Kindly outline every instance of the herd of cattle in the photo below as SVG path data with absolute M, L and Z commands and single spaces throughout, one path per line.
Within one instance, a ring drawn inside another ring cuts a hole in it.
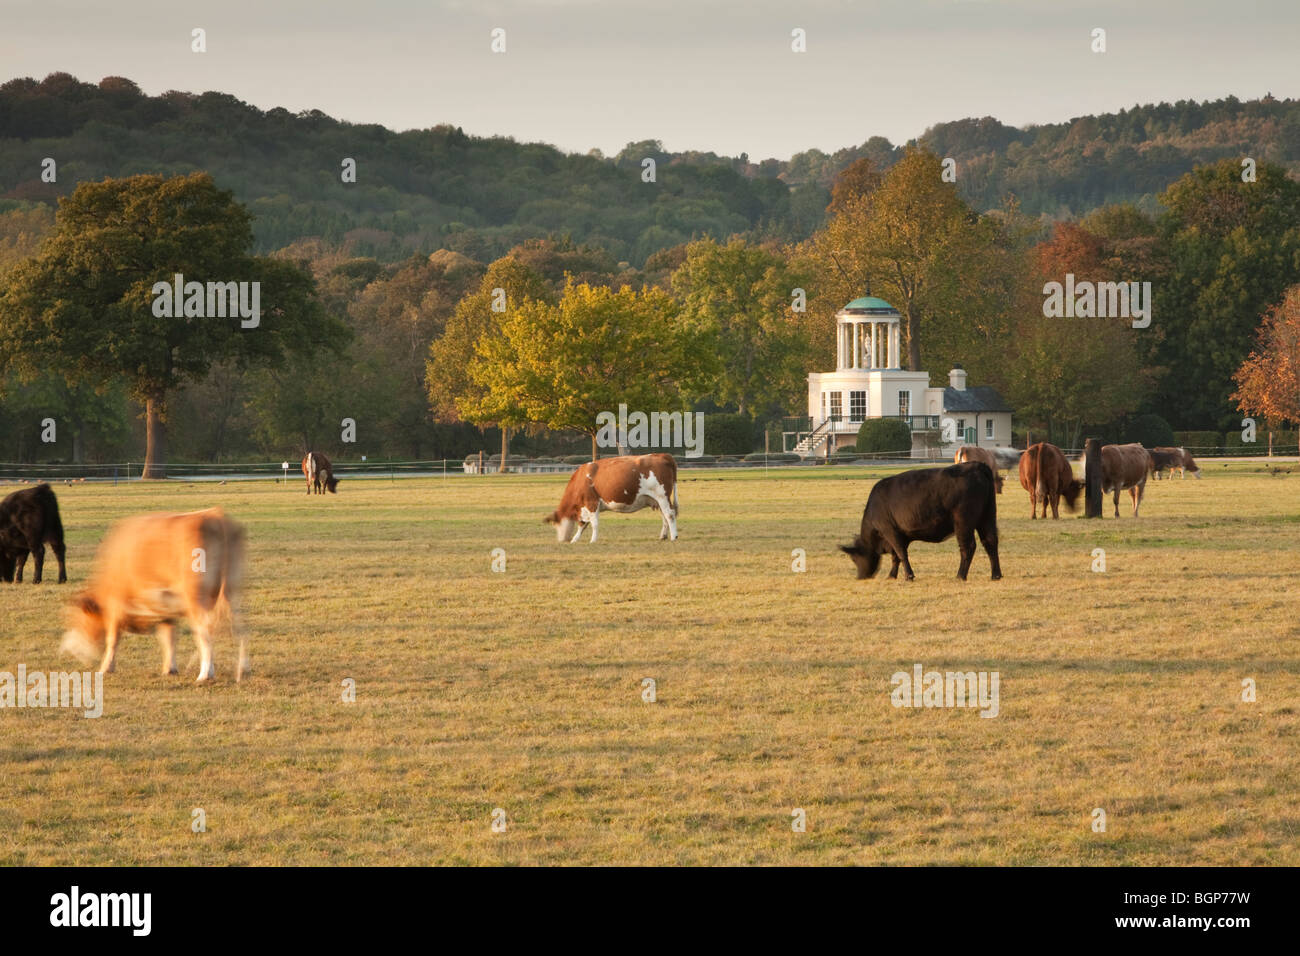
M 154 630 L 161 644 L 164 674 L 175 674 L 174 629 L 187 622 L 199 649 L 199 682 L 214 679 L 212 634 L 225 621 L 235 638 L 235 605 L 244 562 L 244 529 L 217 508 L 182 514 L 145 514 L 116 523 L 100 546 L 90 580 L 69 606 L 63 648 L 87 660 L 100 659 L 100 672 L 112 671 L 120 635 Z M 907 580 L 915 579 L 907 554 L 911 541 L 940 542 L 955 534 L 960 552 L 959 579 L 966 580 L 978 537 L 990 559 L 993 580 L 1000 579 L 996 496 L 1004 490 L 999 468 L 1019 467 L 1020 483 L 1030 495 L 1031 518 L 1046 517 L 1049 504 L 1056 519 L 1061 500 L 1072 511 L 1084 487 L 1061 449 L 1044 441 L 1021 451 L 962 446 L 953 466 L 911 470 L 877 481 L 870 492 L 855 542 L 841 548 L 856 564 L 859 579 L 874 577 L 885 554 L 892 556 L 891 579 L 902 566 Z M 649 507 L 658 510 L 662 523 L 660 539 L 678 540 L 677 463 L 669 453 L 605 458 L 579 466 L 570 477 L 557 508 L 543 520 L 555 526 L 558 541 L 576 542 L 589 525 L 595 543 L 601 511 L 628 513 Z M 33 582 L 41 583 L 47 544 L 58 562 L 60 583 L 67 581 L 63 527 L 56 497 L 47 483 L 17 491 L 0 500 L 0 581 L 21 582 L 28 554 L 34 558 Z M 1130 490 L 1136 518 L 1148 476 L 1174 470 L 1200 477 L 1198 466 L 1185 449 L 1126 445 L 1101 446 L 1102 491 L 1113 494 L 1117 518 L 1120 492 Z M 337 493 L 338 480 L 326 455 L 311 451 L 301 460 L 308 493 Z M 246 666 L 245 643 L 240 639 L 236 680 Z

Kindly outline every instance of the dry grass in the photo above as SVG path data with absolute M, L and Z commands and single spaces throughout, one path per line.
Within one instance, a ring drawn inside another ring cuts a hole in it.
M 216 685 L 195 687 L 193 658 L 178 678 L 161 678 L 152 637 L 127 639 L 98 721 L 67 710 L 0 710 L 0 862 L 11 864 L 849 863 L 1090 864 L 1300 864 L 1300 717 L 1300 479 L 1210 464 L 1206 480 L 1151 483 L 1141 519 L 1029 521 L 1027 496 L 1011 480 L 1000 502 L 1004 581 L 991 583 L 982 550 L 965 585 L 955 581 L 956 544 L 915 546 L 916 583 L 854 580 L 850 561 L 834 549 L 855 533 L 873 472 L 852 468 L 750 473 L 683 472 L 680 542 L 659 543 L 657 515 L 605 516 L 598 544 L 559 545 L 540 520 L 557 502 L 563 476 L 343 482 L 338 497 L 308 498 L 298 488 L 259 483 L 59 487 L 73 583 L 0 589 L 0 670 L 73 668 L 58 652 L 61 605 L 85 577 L 95 546 L 113 518 L 140 511 L 222 506 L 250 528 L 250 570 L 244 621 L 251 634 L 252 677 L 233 685 L 229 642 L 218 643 Z M 901 710 L 890 706 L 890 675 L 914 665 L 1001 672 L 1001 715 L 993 720 L 959 709 Z M 658 703 L 641 701 L 641 679 L 658 680 Z M 1244 677 L 1258 681 L 1258 703 L 1240 701 Z M 792 548 L 807 549 L 807 573 L 791 572 Z M 490 832 L 494 807 L 508 811 L 507 833 Z M 791 832 L 793 807 L 808 811 L 808 832 Z M 490 571 L 490 549 L 505 548 L 507 572 Z M 1091 832 L 1092 808 L 1107 810 L 1108 832 Z M 1108 571 L 1090 572 L 1094 547 L 1107 550 Z M 207 833 L 190 832 L 194 807 L 207 811 Z M 342 680 L 356 679 L 356 704 L 342 703 Z M 182 634 L 181 665 L 193 647 Z

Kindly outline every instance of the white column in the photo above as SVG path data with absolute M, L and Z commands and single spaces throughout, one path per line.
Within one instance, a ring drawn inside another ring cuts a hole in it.
M 871 330 L 870 337 L 870 346 L 868 367 L 873 369 L 877 367 L 876 362 L 877 337 L 876 333 L 877 323 L 873 322 L 870 325 Z
M 859 367 L 859 323 L 855 322 L 852 325 L 852 339 L 853 353 L 852 362 L 850 367 L 855 369 Z

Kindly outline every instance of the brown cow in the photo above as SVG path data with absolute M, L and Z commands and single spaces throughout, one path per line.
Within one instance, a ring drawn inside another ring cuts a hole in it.
M 235 633 L 233 600 L 242 577 L 244 530 L 217 508 L 181 514 L 144 514 L 118 522 L 101 544 L 90 583 L 69 608 L 70 626 L 63 639 L 63 649 L 91 662 L 102 652 L 99 673 L 112 672 L 121 633 L 143 633 L 155 628 L 162 651 L 164 674 L 176 674 L 174 626 L 183 621 L 190 624 L 200 655 L 198 682 L 214 679 L 211 632 L 222 619 L 229 619 L 233 640 Z M 239 681 L 246 666 L 246 645 L 241 637 L 235 678 Z
M 334 476 L 331 462 L 324 454 L 317 452 L 310 452 L 303 458 L 301 467 L 307 482 L 307 492 L 310 496 L 313 492 L 324 495 L 326 488 L 331 493 L 335 493 L 339 480 Z
M 1154 461 L 1159 454 L 1161 459 L 1165 464 L 1161 467 L 1156 467 L 1157 477 L 1159 477 L 1159 472 L 1167 468 L 1170 472 L 1170 478 L 1175 469 L 1180 472 L 1180 477 L 1185 480 L 1186 472 L 1191 472 L 1197 479 L 1201 479 L 1200 468 L 1185 448 L 1159 447 L 1149 451 Z
M 993 452 L 978 446 L 970 445 L 963 445 L 957 451 L 954 458 L 955 464 L 970 461 L 977 461 L 985 463 L 993 474 L 997 494 L 1001 494 L 1003 490 L 1003 479 L 998 470 L 998 462 Z
M 648 506 L 656 507 L 661 514 L 662 524 L 660 539 L 678 540 L 676 520 L 678 512 L 676 489 L 677 466 L 672 454 L 658 453 L 641 456 L 624 456 L 601 459 L 579 466 L 572 475 L 564 491 L 559 507 L 543 520 L 556 526 L 557 541 L 576 542 L 587 525 L 591 526 L 590 543 L 597 541 L 599 511 L 634 512 Z
M 1172 470 L 1177 467 L 1178 457 L 1172 449 L 1157 448 L 1148 450 L 1152 463 L 1152 473 L 1157 480 L 1161 480 L 1163 471 L 1169 470 L 1172 478 Z
M 1143 497 L 1148 474 L 1152 469 L 1151 456 L 1145 448 L 1136 442 L 1122 445 L 1104 445 L 1101 449 L 1103 493 L 1113 492 L 1115 517 L 1119 517 L 1118 503 L 1121 491 L 1129 489 L 1133 502 L 1133 516 L 1137 518 L 1140 502 Z
M 1042 518 L 1047 518 L 1047 509 L 1050 501 L 1053 519 L 1059 519 L 1059 504 L 1063 497 L 1068 510 L 1074 511 L 1078 497 L 1084 487 L 1083 483 L 1075 478 L 1070 463 L 1058 447 L 1046 442 L 1031 445 L 1020 458 L 1019 471 L 1020 482 L 1031 497 L 1031 519 L 1037 518 L 1037 504 L 1042 501 Z

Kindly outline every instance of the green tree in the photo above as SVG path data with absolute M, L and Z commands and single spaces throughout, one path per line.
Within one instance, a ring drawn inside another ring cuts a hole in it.
M 724 246 L 707 238 L 687 246 L 685 262 L 672 274 L 672 288 L 682 305 L 683 327 L 696 338 L 695 348 L 716 357 L 718 370 L 708 383 L 708 395 L 720 405 L 734 404 L 742 414 L 756 415 L 798 404 L 807 391 L 806 376 L 810 352 L 807 332 L 792 309 L 793 290 L 811 285 L 807 278 L 797 275 L 780 255 L 735 238 Z
M 591 436 L 593 460 L 596 456 L 597 415 L 603 411 L 615 412 L 621 402 L 634 410 L 669 410 L 682 407 L 682 384 L 698 378 L 701 355 L 687 350 L 687 339 L 678 321 L 678 306 L 668 294 L 658 289 L 636 291 L 626 286 L 617 291 L 603 287 L 569 283 L 558 303 L 528 298 L 501 313 L 495 330 L 479 340 L 467 374 L 479 391 L 458 400 L 458 411 L 467 421 L 538 425 L 554 430 L 575 430 Z
M 340 346 L 347 330 L 320 307 L 311 275 L 294 263 L 250 256 L 252 237 L 249 214 L 204 173 L 167 179 L 154 175 L 82 184 L 60 203 L 55 228 L 36 256 L 14 268 L 0 301 L 0 354 L 24 376 L 46 367 L 63 373 L 70 381 L 103 384 L 120 377 L 146 412 L 147 442 L 144 478 L 164 476 L 166 398 L 185 382 L 201 380 L 215 362 L 231 360 L 241 367 L 282 362 L 287 351 Z M 257 326 L 242 328 L 240 318 L 174 318 L 156 315 L 154 286 L 180 273 L 189 282 L 260 282 L 261 315 Z
M 1168 369 L 1152 399 L 1153 410 L 1168 416 L 1176 427 L 1233 427 L 1236 414 L 1233 377 L 1249 353 L 1259 317 L 1280 302 L 1300 271 L 1300 185 L 1279 166 L 1260 162 L 1254 182 L 1243 182 L 1240 162 L 1231 160 L 1193 170 L 1169 187 L 1160 198 L 1167 210 L 1159 222 L 1161 241 L 1168 259 L 1168 272 L 1153 286 L 1154 298 L 1151 364 Z

